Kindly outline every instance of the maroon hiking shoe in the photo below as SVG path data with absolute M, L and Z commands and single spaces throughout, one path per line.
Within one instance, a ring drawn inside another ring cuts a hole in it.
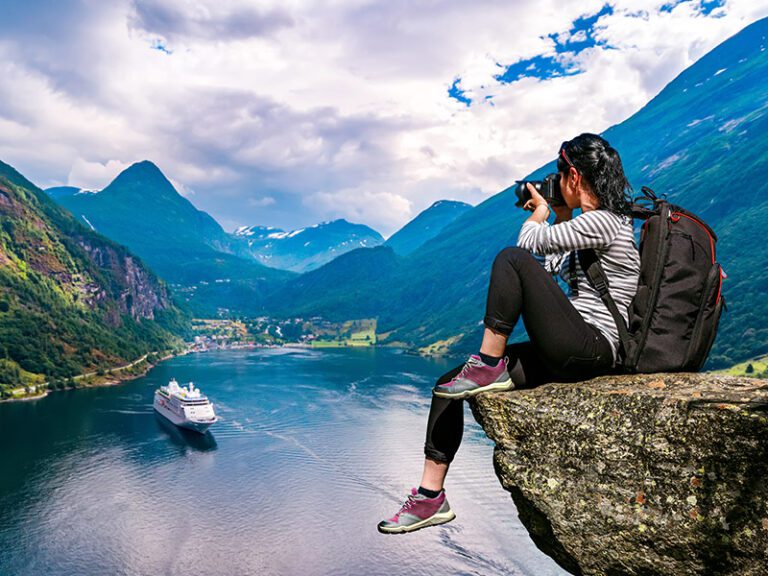
M 467 398 L 486 391 L 501 391 L 513 389 L 514 385 L 507 371 L 508 358 L 501 359 L 495 367 L 485 365 L 478 355 L 471 355 L 461 371 L 450 381 L 443 384 L 436 385 L 433 390 L 434 395 L 441 398 L 458 399 Z
M 455 515 L 449 506 L 444 490 L 436 498 L 429 498 L 419 493 L 416 488 L 412 488 L 411 493 L 400 509 L 394 516 L 379 523 L 377 528 L 381 533 L 391 534 L 412 532 L 430 526 L 446 523 L 454 519 Z

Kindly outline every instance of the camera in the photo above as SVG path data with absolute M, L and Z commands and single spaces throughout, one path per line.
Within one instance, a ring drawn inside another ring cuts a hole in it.
M 526 184 L 530 183 L 545 199 L 550 206 L 559 206 L 566 205 L 560 189 L 560 175 L 557 173 L 548 174 L 543 180 L 517 180 L 514 188 L 515 194 L 518 199 L 515 205 L 522 208 L 527 200 L 531 200 L 531 195 L 527 188 Z

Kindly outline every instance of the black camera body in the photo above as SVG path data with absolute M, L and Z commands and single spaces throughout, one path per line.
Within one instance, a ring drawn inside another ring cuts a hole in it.
M 542 180 L 517 180 L 514 190 L 518 200 L 515 205 L 522 208 L 527 201 L 531 199 L 531 195 L 527 188 L 526 184 L 530 183 L 546 200 L 550 206 L 561 206 L 565 205 L 560 186 L 560 177 L 559 173 L 553 173 L 548 175 Z

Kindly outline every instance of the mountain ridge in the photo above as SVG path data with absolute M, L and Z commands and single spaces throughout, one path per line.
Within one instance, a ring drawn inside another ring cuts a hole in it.
M 58 203 L 100 233 L 125 246 L 138 255 L 159 275 L 173 285 L 176 292 L 197 314 L 212 316 L 231 309 L 257 314 L 262 312 L 261 303 L 265 295 L 286 279 L 292 277 L 292 273 L 273 269 L 239 255 L 232 238 L 209 214 L 196 208 L 190 201 L 182 196 L 154 163 L 145 160 L 132 165 L 123 171 L 103 190 L 94 194 L 79 194 L 56 198 Z

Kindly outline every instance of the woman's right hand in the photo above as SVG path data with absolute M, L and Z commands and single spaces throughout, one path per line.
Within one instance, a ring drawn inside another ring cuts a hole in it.
M 523 207 L 526 210 L 533 212 L 539 207 L 546 207 L 549 213 L 549 206 L 546 200 L 536 189 L 536 188 L 529 183 L 525 184 L 532 198 L 526 201 Z
M 524 204 L 524 209 L 534 212 L 526 221 L 527 222 L 532 221 L 540 224 L 546 222 L 550 213 L 550 208 L 545 198 L 528 182 L 527 187 L 531 195 L 531 199 Z

